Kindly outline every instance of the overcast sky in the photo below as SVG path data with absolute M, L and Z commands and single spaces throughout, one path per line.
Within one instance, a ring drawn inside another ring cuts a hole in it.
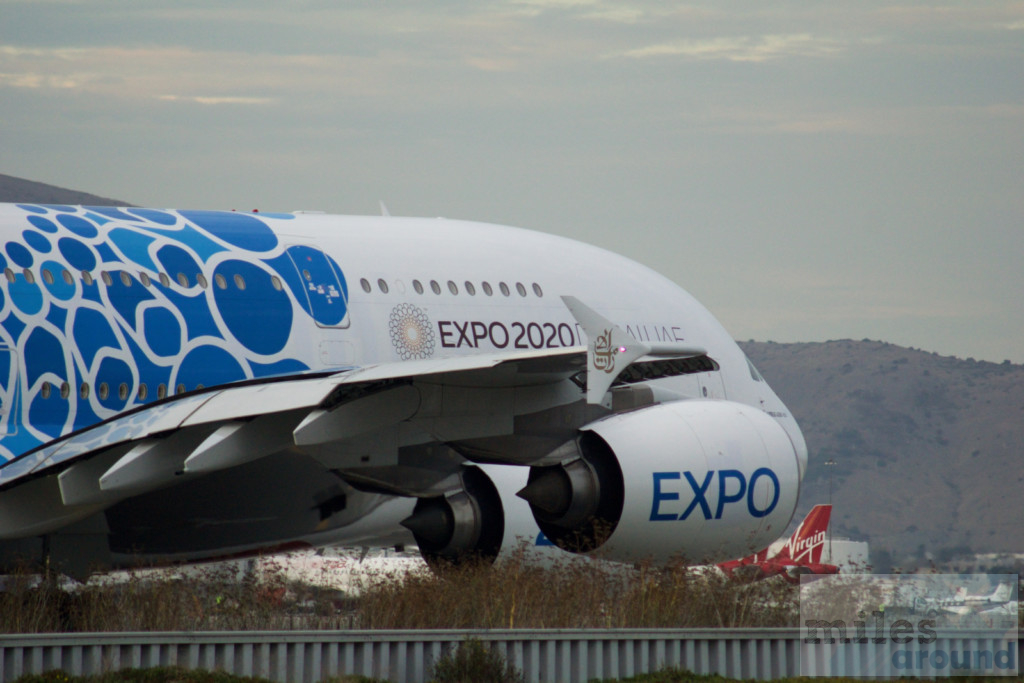
M 979 360 L 1024 362 L 1024 2 L 751 1 L 569 0 L 390 2 L 137 2 L 0 0 L 0 172 L 151 206 L 377 213 L 382 199 L 393 215 L 439 215 L 509 224 L 570 236 L 622 252 L 666 274 L 700 299 L 738 339 L 788 341 L 871 338 Z

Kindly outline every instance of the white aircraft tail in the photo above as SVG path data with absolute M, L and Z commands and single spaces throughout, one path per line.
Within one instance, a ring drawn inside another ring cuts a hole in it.
M 1012 591 L 1009 583 L 1000 583 L 989 597 L 989 603 L 1005 603 L 1010 599 Z

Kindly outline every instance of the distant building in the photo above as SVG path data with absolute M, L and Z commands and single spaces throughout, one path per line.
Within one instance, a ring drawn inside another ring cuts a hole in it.
M 845 538 L 833 538 L 830 543 L 827 541 L 822 557 L 822 561 L 831 564 L 840 566 L 840 573 L 867 573 L 871 571 L 869 544 L 864 541 L 855 541 Z

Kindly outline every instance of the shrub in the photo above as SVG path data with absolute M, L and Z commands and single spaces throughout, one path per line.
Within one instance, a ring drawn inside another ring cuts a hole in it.
M 433 680 L 437 683 L 524 683 L 523 674 L 495 650 L 487 647 L 478 639 L 468 639 L 452 652 L 447 653 L 436 662 L 432 672 Z

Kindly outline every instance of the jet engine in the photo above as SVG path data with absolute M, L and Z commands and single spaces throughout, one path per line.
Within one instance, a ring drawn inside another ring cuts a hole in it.
M 783 427 L 765 412 L 747 405 L 729 401 L 683 400 L 613 415 L 583 427 L 576 438 L 564 444 L 531 468 L 527 486 L 518 494 L 529 503 L 538 526 L 553 543 L 566 550 L 621 561 L 685 559 L 694 562 L 738 557 L 767 546 L 786 528 L 796 507 L 800 479 L 799 454 Z
M 412 514 L 400 523 L 412 532 L 424 558 L 430 564 L 441 562 L 455 562 L 474 557 L 492 561 L 500 552 L 505 531 L 505 517 L 499 493 L 491 479 L 477 467 L 463 467 L 461 474 L 462 488 L 444 495 L 419 499 Z

